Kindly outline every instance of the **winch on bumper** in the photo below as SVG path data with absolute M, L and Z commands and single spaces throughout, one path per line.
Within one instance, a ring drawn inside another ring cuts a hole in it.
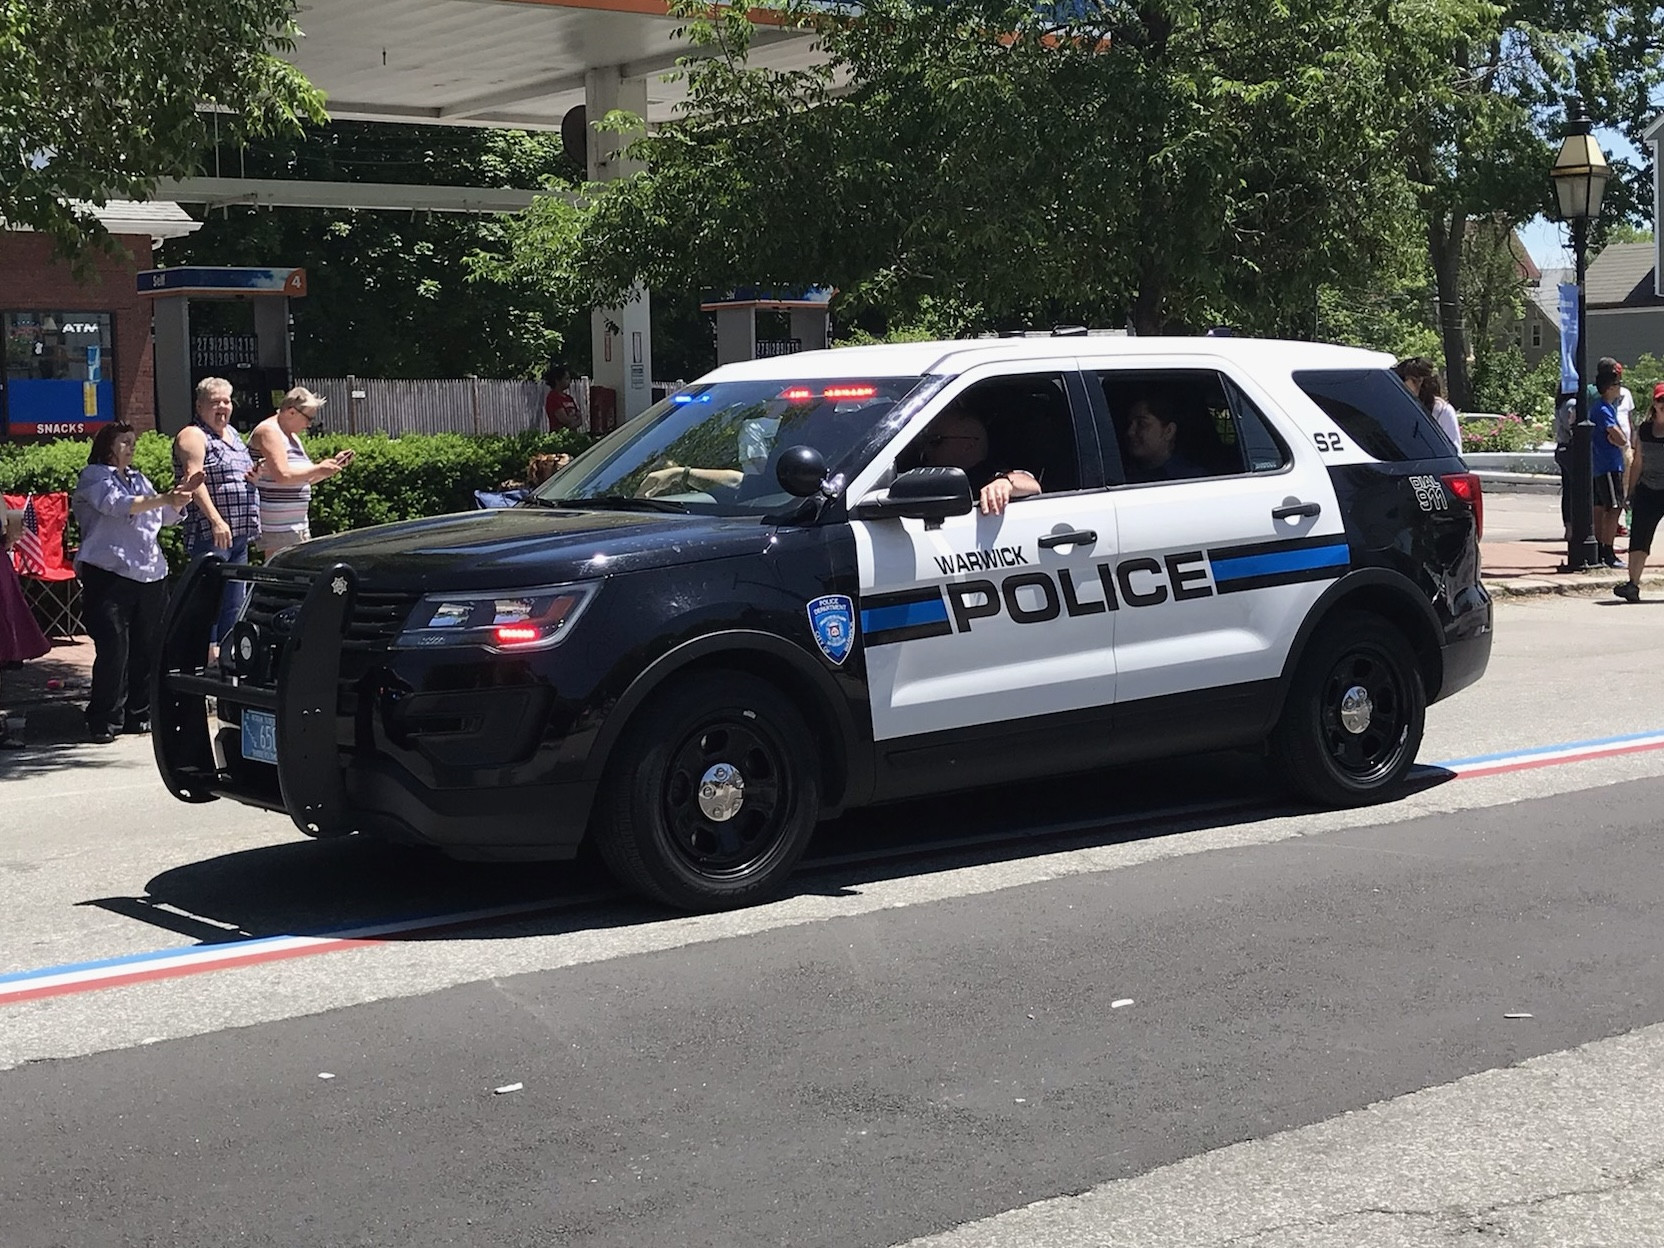
M 299 830 L 318 838 L 365 832 L 382 838 L 435 845 L 462 859 L 568 858 L 582 839 L 596 785 L 583 774 L 591 737 L 547 682 L 528 671 L 522 684 L 502 683 L 502 668 L 483 658 L 474 666 L 494 674 L 470 686 L 463 656 L 397 652 L 391 643 L 422 596 L 418 591 L 367 590 L 351 565 L 340 561 L 320 570 L 231 565 L 210 554 L 188 567 L 170 601 L 152 697 L 153 743 L 159 772 L 174 797 L 197 804 L 221 797 L 289 815 Z M 251 603 L 221 648 L 220 664 L 206 667 L 209 638 L 226 583 L 247 582 Z M 556 725 L 572 730 L 550 739 Z

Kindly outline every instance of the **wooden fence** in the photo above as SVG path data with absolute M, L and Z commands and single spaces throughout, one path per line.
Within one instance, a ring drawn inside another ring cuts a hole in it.
M 332 432 L 360 434 L 383 430 L 391 436 L 451 432 L 469 434 L 507 434 L 548 429 L 542 406 L 546 390 L 540 382 L 480 378 L 411 380 L 350 377 L 342 378 L 296 378 L 297 382 L 328 400 L 319 417 L 319 426 Z M 590 407 L 588 378 L 575 378 L 570 389 L 588 427 Z

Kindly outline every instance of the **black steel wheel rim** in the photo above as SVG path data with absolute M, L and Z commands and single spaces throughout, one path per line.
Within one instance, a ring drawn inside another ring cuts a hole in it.
M 1321 690 L 1319 716 L 1324 750 L 1334 767 L 1350 781 L 1363 786 L 1377 782 L 1391 773 L 1399 761 L 1408 735 L 1408 692 L 1398 667 L 1384 654 L 1372 648 L 1360 647 L 1346 651 L 1333 665 Z M 1350 689 L 1363 688 L 1371 703 L 1370 721 L 1361 733 L 1350 730 L 1342 721 L 1343 702 Z
M 683 866 L 700 877 L 714 881 L 744 878 L 777 851 L 786 833 L 791 794 L 785 756 L 779 741 L 758 722 L 735 714 L 706 722 L 687 735 L 671 756 L 662 789 L 661 806 L 670 846 Z M 699 804 L 700 782 L 709 768 L 723 762 L 737 769 L 744 780 L 742 808 L 730 819 L 719 821 L 707 817 Z

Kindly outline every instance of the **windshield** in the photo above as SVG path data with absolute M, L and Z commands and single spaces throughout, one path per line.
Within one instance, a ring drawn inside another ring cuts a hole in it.
M 572 505 L 625 506 L 638 499 L 662 509 L 721 515 L 764 515 L 793 501 L 776 480 L 775 467 L 781 450 L 805 444 L 821 452 L 831 476 L 853 472 L 911 409 L 904 401 L 920 389 L 921 377 L 903 377 L 719 382 L 693 385 L 662 401 L 607 436 L 535 492 L 534 501 Z

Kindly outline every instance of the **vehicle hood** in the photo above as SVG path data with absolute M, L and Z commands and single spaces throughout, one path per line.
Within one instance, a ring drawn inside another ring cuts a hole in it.
M 755 519 L 669 514 L 516 507 L 454 514 L 382 525 L 315 539 L 280 554 L 271 562 L 278 567 L 318 571 L 342 562 L 352 566 L 366 588 L 421 590 L 483 588 L 555 583 L 728 557 L 764 554 L 770 545 L 774 528 Z

